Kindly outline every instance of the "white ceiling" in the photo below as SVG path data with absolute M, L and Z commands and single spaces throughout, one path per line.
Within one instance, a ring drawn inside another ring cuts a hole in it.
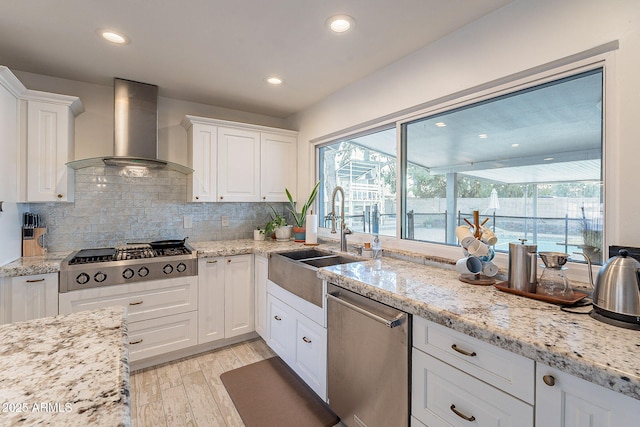
M 160 96 L 185 100 L 284 118 L 317 102 L 334 92 L 483 16 L 507 4 L 510 0 L 248 0 L 192 0 L 174 1 L 152 0 L 13 0 L 3 1 L 0 11 L 0 64 L 16 70 L 110 86 L 117 77 L 159 85 Z M 357 24 L 349 33 L 338 35 L 329 32 L 325 26 L 326 19 L 335 14 L 348 14 L 355 18 Z M 119 30 L 130 38 L 132 43 L 124 46 L 111 45 L 100 39 L 95 32 L 104 28 Z M 263 80 L 274 73 L 285 80 L 284 86 L 271 87 Z

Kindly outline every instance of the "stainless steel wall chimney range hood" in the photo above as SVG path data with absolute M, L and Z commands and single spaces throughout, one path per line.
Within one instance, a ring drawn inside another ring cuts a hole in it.
M 74 169 L 79 169 L 94 166 L 113 166 L 120 167 L 133 166 L 151 168 L 163 168 L 175 170 L 187 174 L 192 173 L 193 170 L 185 166 L 163 160 L 157 158 L 157 145 L 158 127 L 157 102 L 158 86 L 116 78 L 114 82 L 114 156 L 93 158 L 74 161 L 66 164 Z

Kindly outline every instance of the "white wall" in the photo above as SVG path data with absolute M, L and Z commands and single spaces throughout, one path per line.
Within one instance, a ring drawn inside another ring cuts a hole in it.
M 75 160 L 87 158 L 113 155 L 113 86 L 104 86 L 12 70 L 12 71 L 28 89 L 78 96 L 86 110 L 75 119 Z M 285 127 L 284 121 L 278 118 L 168 98 L 158 97 L 158 154 L 160 159 L 172 161 L 181 164 L 186 164 L 187 132 L 180 124 L 185 114 L 193 115 L 281 128 Z
M 516 1 L 365 78 L 335 93 L 323 101 L 289 118 L 288 123 L 299 130 L 299 193 L 304 194 L 309 191 L 314 175 L 313 149 L 309 141 L 460 92 L 539 67 L 589 50 L 613 41 L 619 41 L 619 49 L 615 52 L 614 105 L 607 105 L 608 114 L 616 115 L 607 124 L 614 124 L 613 140 L 606 141 L 606 168 L 614 177 L 607 177 L 607 243 L 640 246 L 640 228 L 637 217 L 640 212 L 640 198 L 637 191 L 640 175 L 637 171 L 640 155 L 640 118 L 640 0 L 522 0 Z

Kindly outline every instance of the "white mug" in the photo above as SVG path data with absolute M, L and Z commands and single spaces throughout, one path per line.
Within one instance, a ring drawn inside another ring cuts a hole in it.
M 489 247 L 483 242 L 474 238 L 474 241 L 470 243 L 467 247 L 468 252 L 472 256 L 479 257 L 483 257 L 489 254 Z
M 456 227 L 456 235 L 462 247 L 466 248 L 472 241 L 476 240 L 473 231 L 468 227 L 464 225 Z
M 482 273 L 486 276 L 491 277 L 495 276 L 498 272 L 498 266 L 491 262 L 483 262 L 482 271 Z
M 493 231 L 485 227 L 483 227 L 480 229 L 482 233 L 481 236 L 481 240 L 486 243 L 486 244 L 491 246 L 495 245 L 498 241 L 498 239 L 496 235 L 495 235 Z
M 464 274 L 479 274 L 482 270 L 482 262 L 476 257 L 470 256 L 465 258 L 459 259 L 456 263 L 456 269 L 459 273 Z

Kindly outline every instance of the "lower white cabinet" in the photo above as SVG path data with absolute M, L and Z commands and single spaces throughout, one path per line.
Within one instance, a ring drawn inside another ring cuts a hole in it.
M 10 278 L 4 277 L 0 277 L 0 325 L 2 324 L 11 323 L 11 285 Z
M 200 344 L 224 338 L 229 338 L 248 333 L 254 331 L 254 265 L 253 254 L 224 257 L 208 258 L 200 259 L 198 267 L 199 271 L 198 281 L 200 294 L 198 299 L 199 339 Z
M 267 292 L 268 270 L 268 258 L 256 254 L 254 257 L 254 272 L 255 294 L 255 305 L 254 309 L 255 315 L 255 330 L 262 338 L 266 340 L 267 324 Z
M 43 317 L 58 315 L 58 275 L 53 273 L 38 275 L 12 277 L 10 290 L 11 300 L 11 322 L 30 320 Z
M 268 316 L 267 337 L 266 342 L 322 399 L 326 401 L 327 353 L 326 355 L 327 341 L 326 329 L 303 314 L 271 294 L 267 294 Z
M 536 377 L 536 427 L 637 427 L 640 423 L 640 401 L 605 388 L 542 364 L 538 362 Z
M 117 305 L 126 306 L 128 313 L 128 321 L 130 361 L 133 362 L 173 351 L 190 347 L 198 344 L 198 282 L 196 276 L 191 276 L 138 283 L 87 289 L 59 294 L 59 312 L 63 314 Z

